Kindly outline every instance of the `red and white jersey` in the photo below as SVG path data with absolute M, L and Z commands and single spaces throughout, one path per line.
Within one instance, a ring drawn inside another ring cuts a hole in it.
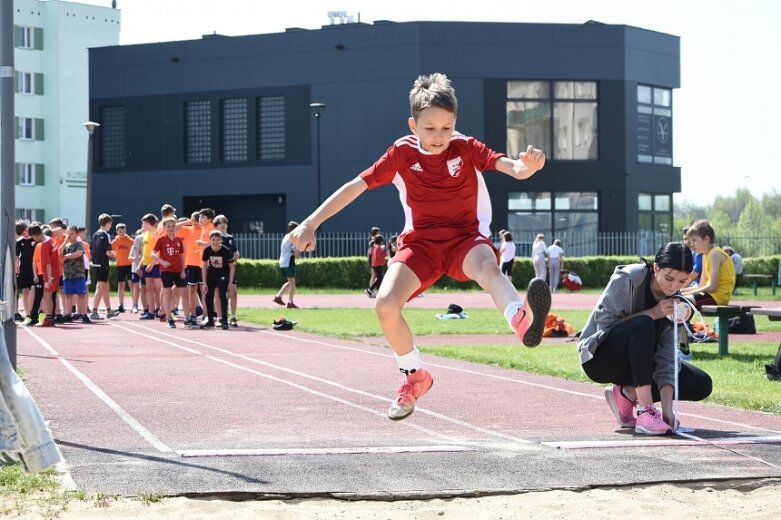
M 166 234 L 157 239 L 153 250 L 158 253 L 158 258 L 169 262 L 169 266 L 160 268 L 161 272 L 169 272 L 180 273 L 184 268 L 184 260 L 185 248 L 182 239 L 176 236 L 171 240 Z
M 409 135 L 398 139 L 376 163 L 360 174 L 370 190 L 391 183 L 397 187 L 405 216 L 405 225 L 403 233 L 425 230 L 428 238 L 445 240 L 454 236 L 477 231 L 485 237 L 490 235 L 490 225 L 492 213 L 489 195 L 482 175 L 483 171 L 494 168 L 497 160 L 505 155 L 494 151 L 476 139 L 454 132 L 447 150 L 441 154 L 433 155 L 421 149 L 417 135 Z

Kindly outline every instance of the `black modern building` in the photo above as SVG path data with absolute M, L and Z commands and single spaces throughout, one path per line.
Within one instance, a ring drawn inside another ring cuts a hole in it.
M 200 40 L 90 49 L 90 118 L 102 125 L 96 133 L 92 209 L 122 215 L 130 224 L 169 201 L 184 215 L 205 205 L 229 216 L 233 232 L 284 232 L 288 220 L 302 219 L 316 207 L 319 183 L 323 198 L 374 162 L 399 137 L 408 133 L 408 93 L 417 75 L 443 71 L 452 79 L 459 99 L 458 131 L 481 139 L 494 149 L 517 155 L 528 143 L 544 149 L 549 159 L 544 171 L 521 183 L 494 171 L 484 174 L 492 199 L 494 229 L 509 228 L 519 240 L 527 240 L 538 232 L 568 238 L 599 232 L 672 231 L 672 194 L 680 190 L 680 168 L 672 166 L 672 90 L 680 85 L 679 37 L 633 27 L 589 22 L 582 25 L 380 21 L 326 26 L 318 30 L 288 29 L 283 33 L 235 37 L 207 36 Z M 394 186 L 367 193 L 324 226 L 326 231 L 365 231 L 374 224 L 386 230 L 402 229 L 403 215 Z M 317 119 L 310 103 L 323 103 Z

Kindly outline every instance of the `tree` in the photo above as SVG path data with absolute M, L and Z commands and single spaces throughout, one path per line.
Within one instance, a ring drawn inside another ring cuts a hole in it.
M 744 256 L 758 256 L 765 254 L 761 247 L 762 244 L 758 243 L 756 239 L 757 237 L 769 232 L 774 226 L 774 219 L 767 214 L 756 200 L 752 198 L 745 207 L 736 226 L 736 234 L 741 237 L 748 239 L 743 244 L 743 252 Z
M 775 219 L 781 219 L 781 193 L 779 193 L 774 189 L 763 195 L 761 202 L 762 209 L 770 216 Z

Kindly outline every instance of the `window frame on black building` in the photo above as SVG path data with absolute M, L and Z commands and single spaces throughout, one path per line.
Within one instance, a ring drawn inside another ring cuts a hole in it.
M 599 159 L 599 123 L 598 118 L 599 102 L 598 81 L 550 80 L 508 80 L 507 85 L 506 113 L 507 151 L 510 156 L 517 156 L 529 144 L 545 150 L 549 160 L 560 161 L 595 161 Z M 569 124 L 563 125 L 565 118 Z M 583 123 L 587 124 L 588 128 L 583 127 Z M 566 137 L 561 135 L 567 131 Z
M 225 162 L 245 162 L 249 160 L 249 100 L 245 97 L 232 97 L 220 99 L 219 129 L 220 133 L 220 161 Z
M 256 97 L 257 129 L 257 141 L 256 158 L 261 161 L 282 161 L 286 159 L 286 124 L 287 120 L 286 105 L 286 99 L 284 95 L 269 95 Z
M 673 129 L 672 116 L 673 116 L 672 89 L 641 84 L 637 84 L 637 162 L 641 164 L 648 164 L 668 166 L 673 166 L 672 133 Z
M 211 163 L 213 155 L 212 146 L 212 101 L 207 99 L 193 99 L 185 101 L 183 105 L 184 117 L 184 163 L 189 164 L 202 164 Z
M 642 192 L 638 194 L 638 232 L 657 233 L 673 236 L 673 214 L 672 195 L 668 193 L 652 193 Z
M 577 255 L 596 254 L 596 242 L 591 239 L 599 233 L 599 193 L 595 191 L 585 192 L 561 191 L 549 191 L 509 191 L 508 196 L 508 212 L 507 227 L 517 242 L 531 242 L 536 234 L 543 233 L 549 246 L 554 238 L 562 238 L 572 254 L 576 247 L 585 247 L 592 244 L 594 250 L 577 250 Z M 571 241 L 577 236 L 586 237 L 583 246 L 577 246 Z M 525 228 L 519 227 L 520 217 L 524 217 L 533 224 Z
M 120 168 L 126 166 L 127 136 L 127 123 L 126 106 L 119 104 L 110 104 L 99 107 L 99 115 L 100 127 L 99 134 L 98 165 L 102 168 Z

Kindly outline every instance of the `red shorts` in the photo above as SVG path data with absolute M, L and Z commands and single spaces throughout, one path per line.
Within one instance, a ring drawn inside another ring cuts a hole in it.
M 56 278 L 52 279 L 48 286 L 44 286 L 44 292 L 47 293 L 53 293 L 57 291 L 59 288 L 60 277 L 54 277 Z M 42 278 L 45 278 L 45 275 L 42 275 Z
M 408 234 L 401 235 L 398 240 L 398 250 L 393 258 L 393 262 L 401 262 L 411 269 L 420 281 L 420 288 L 410 296 L 410 300 L 430 287 L 445 273 L 455 280 L 464 281 L 470 280 L 462 271 L 464 260 L 467 254 L 475 247 L 482 244 L 488 245 L 498 257 L 498 251 L 490 240 L 477 232 L 473 232 L 444 239 L 433 239 L 423 231 L 414 231 Z

